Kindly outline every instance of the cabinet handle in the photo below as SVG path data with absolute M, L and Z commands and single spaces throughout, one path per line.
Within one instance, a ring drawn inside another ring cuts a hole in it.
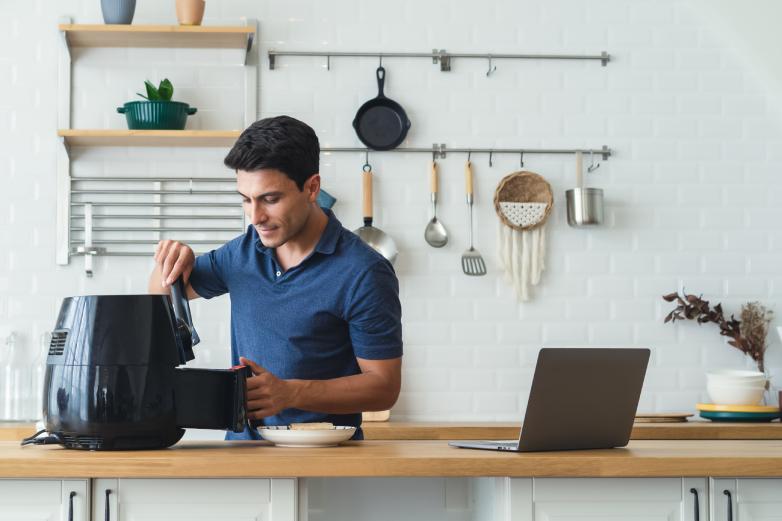
M 727 496 L 727 521 L 733 521 L 732 512 L 733 508 L 732 507 L 732 496 L 730 491 L 726 489 L 723 493 Z
M 104 516 L 105 521 L 110 521 L 110 514 L 109 497 L 111 493 L 111 489 L 106 489 L 105 492 L 105 518 Z
M 694 521 L 699 521 L 699 499 L 698 492 L 695 488 L 691 488 L 690 491 L 694 496 Z
M 71 491 L 69 495 L 69 502 L 68 517 L 68 521 L 73 521 L 73 505 L 74 497 L 76 496 L 76 492 L 75 491 Z

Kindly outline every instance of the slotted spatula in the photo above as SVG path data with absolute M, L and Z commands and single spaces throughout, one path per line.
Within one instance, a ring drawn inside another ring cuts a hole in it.
M 469 230 L 470 244 L 469 249 L 464 252 L 462 256 L 462 267 L 464 274 L 471 276 L 479 276 L 486 275 L 487 272 L 484 260 L 480 254 L 473 246 L 473 174 L 470 160 L 465 165 L 466 189 L 466 199 L 469 211 Z

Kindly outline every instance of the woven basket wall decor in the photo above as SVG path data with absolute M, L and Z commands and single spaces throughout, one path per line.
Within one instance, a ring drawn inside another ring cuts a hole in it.
M 553 206 L 553 195 L 550 184 L 540 175 L 530 171 L 520 171 L 509 174 L 500 181 L 494 195 L 495 210 L 499 218 L 498 237 L 498 256 L 507 277 L 513 286 L 518 298 L 523 301 L 529 300 L 530 296 L 529 286 L 538 284 L 545 266 L 545 231 L 544 226 Z

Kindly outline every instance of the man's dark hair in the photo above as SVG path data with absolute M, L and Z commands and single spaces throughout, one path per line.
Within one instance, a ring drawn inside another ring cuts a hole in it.
M 288 116 L 278 116 L 257 121 L 244 130 L 224 160 L 226 166 L 235 170 L 253 171 L 261 169 L 276 169 L 284 173 L 295 182 L 299 190 L 303 190 L 304 182 L 313 175 L 319 172 L 319 141 L 313 129 L 305 123 Z

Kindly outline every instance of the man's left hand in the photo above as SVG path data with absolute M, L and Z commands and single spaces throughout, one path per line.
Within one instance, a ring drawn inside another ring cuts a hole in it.
M 248 416 L 252 419 L 260 419 L 277 414 L 281 411 L 292 406 L 295 394 L 295 388 L 291 382 L 278 378 L 258 364 L 251 360 L 240 356 L 240 363 L 251 368 L 253 376 L 247 379 L 247 400 Z

